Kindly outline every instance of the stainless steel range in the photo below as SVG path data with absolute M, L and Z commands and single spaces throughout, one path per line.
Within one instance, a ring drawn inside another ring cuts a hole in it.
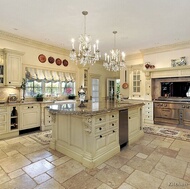
M 182 102 L 164 101 L 155 101 L 154 104 L 154 123 L 156 124 L 160 124 L 171 125 L 190 129 L 190 102 L 186 102 L 180 101 Z

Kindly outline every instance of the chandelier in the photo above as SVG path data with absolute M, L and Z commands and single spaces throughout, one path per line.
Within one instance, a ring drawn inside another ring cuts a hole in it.
M 116 49 L 116 37 L 117 31 L 113 31 L 114 37 L 114 49 L 113 49 L 110 51 L 111 55 L 107 55 L 109 54 L 105 53 L 105 63 L 104 61 L 103 65 L 108 71 L 119 71 L 123 68 L 125 67 L 125 54 L 123 51 L 121 54 L 120 50 Z
M 82 13 L 84 16 L 84 34 L 80 34 L 78 42 L 79 42 L 79 45 L 78 54 L 75 50 L 74 46 L 75 40 L 73 39 L 71 40 L 72 46 L 72 50 L 70 52 L 70 59 L 78 63 L 78 62 L 84 66 L 87 64 L 89 64 L 93 65 L 96 61 L 100 60 L 100 52 L 98 48 L 99 41 L 97 39 L 96 44 L 92 45 L 94 46 L 92 48 L 91 41 L 91 36 L 86 34 L 86 16 L 88 13 L 87 11 L 83 11 Z

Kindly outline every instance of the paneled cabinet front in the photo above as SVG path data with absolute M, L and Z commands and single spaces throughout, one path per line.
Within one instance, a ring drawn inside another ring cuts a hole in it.
M 22 57 L 24 53 L 7 49 L 4 49 L 5 57 L 5 68 L 6 72 L 5 79 L 5 85 L 11 86 L 15 86 L 20 87 L 22 82 Z
M 40 126 L 40 104 L 29 104 L 27 105 L 21 105 L 20 110 L 21 115 L 20 130 L 22 130 L 38 127 Z

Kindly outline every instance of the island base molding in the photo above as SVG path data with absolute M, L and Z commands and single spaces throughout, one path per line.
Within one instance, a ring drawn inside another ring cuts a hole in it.
M 131 136 L 129 137 L 128 144 L 129 145 L 137 141 L 144 136 L 144 134 L 143 130 L 141 130 L 137 133 L 135 134 L 137 135 Z
M 94 168 L 98 166 L 104 162 L 120 152 L 120 148 L 119 146 L 112 149 L 113 150 L 108 151 L 103 154 L 100 155 L 96 157 L 91 158 L 87 157 L 86 156 L 79 153 L 73 151 L 69 149 L 64 147 L 61 145 L 57 144 L 55 147 L 55 151 L 56 150 L 70 157 L 79 162 L 83 165 L 88 168 Z

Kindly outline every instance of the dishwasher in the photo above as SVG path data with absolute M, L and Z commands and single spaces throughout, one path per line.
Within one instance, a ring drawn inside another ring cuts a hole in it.
M 120 110 L 119 113 L 119 143 L 121 148 L 127 145 L 128 141 L 128 110 L 126 109 L 124 110 Z

